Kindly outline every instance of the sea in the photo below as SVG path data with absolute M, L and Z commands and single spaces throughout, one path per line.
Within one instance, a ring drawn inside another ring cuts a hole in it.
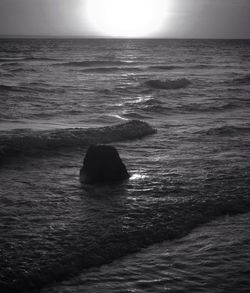
M 78 39 L 0 39 L 0 292 L 87 293 L 199 292 L 210 293 L 250 292 L 250 40 Z M 79 173 L 87 148 L 92 144 L 109 144 L 116 147 L 130 174 L 130 179 L 115 185 L 88 185 L 79 183 Z

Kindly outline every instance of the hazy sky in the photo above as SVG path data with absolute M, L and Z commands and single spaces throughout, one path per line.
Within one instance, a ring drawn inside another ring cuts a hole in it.
M 153 36 L 157 37 L 198 38 L 250 38 L 250 0 L 164 0 L 170 3 L 165 22 L 160 31 Z M 96 31 L 86 19 L 86 0 L 0 0 L 0 35 L 42 35 L 75 36 L 103 36 L 100 32 Z

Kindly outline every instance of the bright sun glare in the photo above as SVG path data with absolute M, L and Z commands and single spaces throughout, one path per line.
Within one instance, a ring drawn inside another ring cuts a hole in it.
M 104 36 L 119 37 L 145 37 L 153 35 L 162 29 L 166 16 L 166 0 L 87 0 L 86 12 L 88 21 L 92 28 Z

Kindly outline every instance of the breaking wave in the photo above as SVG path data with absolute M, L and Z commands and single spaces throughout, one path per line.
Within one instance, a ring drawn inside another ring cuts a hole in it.
M 45 151 L 53 151 L 65 148 L 85 147 L 91 144 L 100 143 L 106 143 L 125 140 L 141 138 L 147 135 L 153 134 L 157 131 L 147 123 L 139 120 L 132 120 L 122 124 L 98 128 L 91 128 L 85 129 L 81 128 L 59 129 L 51 131 L 36 131 L 18 130 L 17 133 L 7 132 L 0 136 L 0 143 L 1 147 L 0 152 L 0 159 L 21 154 L 35 155 Z
M 146 82 L 146 85 L 151 88 L 156 89 L 164 89 L 168 90 L 173 89 L 178 89 L 185 88 L 191 84 L 191 83 L 188 79 L 184 78 L 181 79 L 171 80 L 160 81 L 162 80 L 150 80 Z

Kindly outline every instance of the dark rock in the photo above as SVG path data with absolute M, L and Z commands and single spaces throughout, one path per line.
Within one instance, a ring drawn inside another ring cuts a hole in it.
M 80 182 L 90 184 L 106 183 L 110 183 L 120 181 L 129 178 L 129 175 L 124 164 L 123 163 L 117 151 L 114 147 L 106 145 L 93 145 L 88 148 L 80 173 Z

